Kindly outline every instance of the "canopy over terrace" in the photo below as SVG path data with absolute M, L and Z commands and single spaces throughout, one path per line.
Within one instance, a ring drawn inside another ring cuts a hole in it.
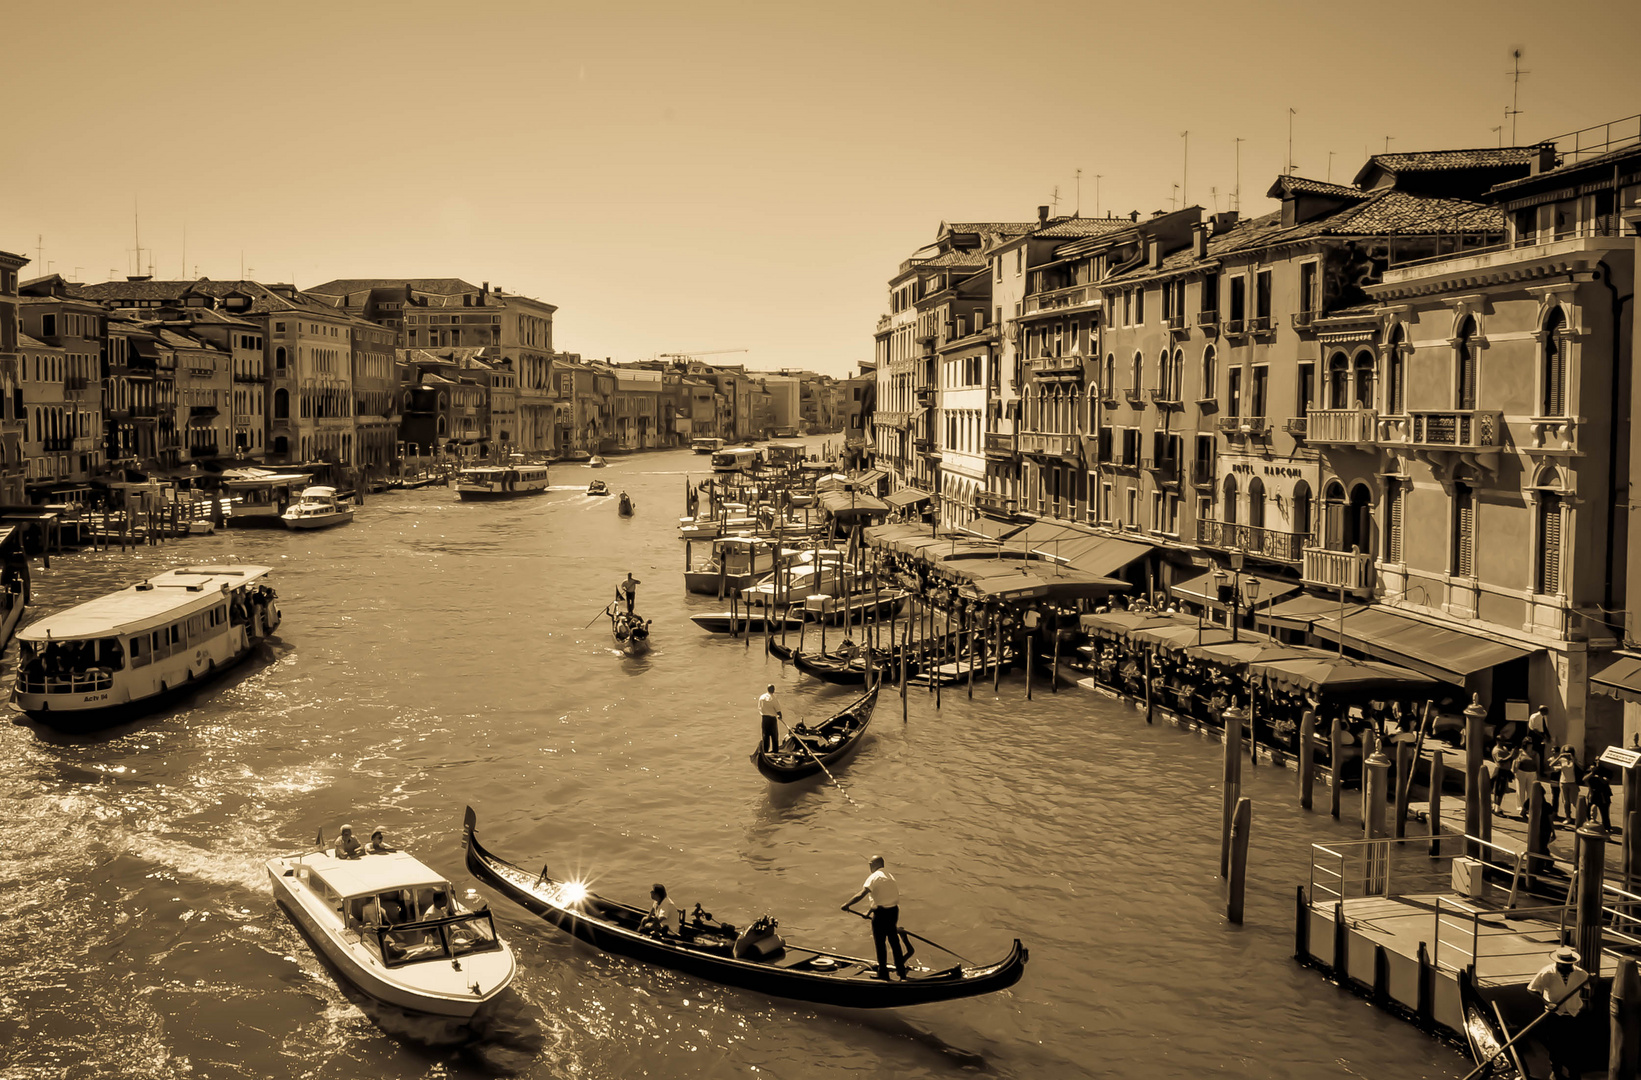
M 883 501 L 872 495 L 859 492 L 830 491 L 821 492 L 818 497 L 823 509 L 840 521 L 852 523 L 863 517 L 881 518 L 888 513 L 889 507 Z
M 1038 598 L 1060 601 L 1105 597 L 1115 590 L 1130 588 L 1127 583 L 1056 563 L 1023 545 L 1010 542 L 985 542 L 968 534 L 954 533 L 932 536 L 913 525 L 886 525 L 866 529 L 864 535 L 868 545 L 916 560 L 930 576 L 949 581 L 976 597 L 1004 602 Z

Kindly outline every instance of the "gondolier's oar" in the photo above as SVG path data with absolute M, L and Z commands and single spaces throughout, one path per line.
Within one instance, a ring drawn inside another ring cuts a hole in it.
M 1495 1060 L 1547 1017 L 1553 1014 L 1557 1009 L 1574 995 L 1589 987 L 1589 978 L 1576 987 L 1572 988 L 1556 1002 L 1510 1037 L 1466 1075 L 1462 1080 L 1473 1080 L 1488 1071 Z
M 798 737 L 783 721 L 777 718 L 777 723 L 786 730 L 788 734 L 810 757 L 832 783 L 840 792 L 848 803 L 858 809 L 860 805 L 854 801 L 845 788 L 839 783 L 804 740 Z
M 975 966 L 973 962 L 960 954 L 927 938 L 905 930 L 897 925 L 896 932 L 903 938 L 912 938 L 925 943 L 966 963 Z M 849 907 L 850 912 L 870 922 L 870 915 Z
M 613 602 L 608 604 L 586 624 L 584 625 L 583 629 L 589 628 L 599 617 L 610 617 L 613 613 L 611 609 L 614 605 Z

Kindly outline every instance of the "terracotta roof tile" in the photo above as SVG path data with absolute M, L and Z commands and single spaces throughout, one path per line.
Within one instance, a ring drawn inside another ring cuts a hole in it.
M 1533 147 L 1504 147 L 1493 148 L 1456 149 L 1416 152 L 1379 154 L 1372 157 L 1369 162 L 1389 172 L 1414 171 L 1430 171 L 1477 168 L 1530 164 L 1539 151 Z
M 1294 175 L 1283 175 L 1278 177 L 1267 193 L 1268 197 L 1281 198 L 1291 194 L 1312 194 L 1343 198 L 1362 199 L 1368 198 L 1370 193 L 1351 187 Z

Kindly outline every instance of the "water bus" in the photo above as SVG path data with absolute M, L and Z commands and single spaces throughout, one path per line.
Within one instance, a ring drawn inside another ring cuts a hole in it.
M 185 567 L 159 574 L 129 587 L 35 621 L 19 632 L 18 673 L 12 697 L 13 707 L 54 727 L 95 727 L 113 723 L 150 708 L 237 663 L 278 626 L 280 618 L 274 591 L 260 580 L 272 570 L 262 566 L 237 564 Z
M 744 472 L 755 468 L 762 460 L 762 451 L 754 447 L 723 448 L 712 454 L 711 463 L 715 472 L 722 473 Z
M 696 453 L 705 455 L 714 454 L 724 447 L 724 439 L 715 437 L 699 437 L 692 440 L 691 447 Z
M 797 466 L 807 459 L 807 447 L 800 441 L 790 440 L 768 442 L 764 451 L 769 465 L 777 467 Z
M 485 500 L 513 498 L 544 493 L 549 487 L 549 468 L 545 465 L 519 464 L 499 466 L 484 466 L 461 469 L 451 483 L 461 500 Z
M 407 853 L 367 854 L 355 859 L 336 859 L 334 849 L 270 859 L 265 864 L 278 904 L 334 969 L 369 997 L 399 1008 L 429 1015 L 467 1019 L 510 984 L 517 971 L 511 950 L 497 935 L 490 910 L 470 910 L 459 902 L 449 881 Z
M 355 508 L 351 502 L 338 496 L 336 489 L 328 486 L 316 486 L 304 489 L 296 503 L 292 505 L 280 516 L 287 529 L 310 530 L 350 523 L 353 519 Z

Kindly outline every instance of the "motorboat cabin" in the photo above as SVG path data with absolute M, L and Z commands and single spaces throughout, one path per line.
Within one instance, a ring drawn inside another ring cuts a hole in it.
M 719 450 L 712 455 L 711 462 L 714 471 L 720 473 L 729 473 L 750 471 L 758 466 L 762 460 L 762 451 L 753 447 L 739 447 Z
M 463 468 L 454 477 L 452 484 L 459 498 L 466 500 L 504 499 L 545 493 L 549 485 L 549 471 L 547 465 L 510 464 L 502 466 Z
M 252 565 L 181 567 L 33 622 L 19 633 L 18 673 L 12 696 L 14 708 L 55 727 L 94 727 L 110 723 L 229 668 L 272 634 L 281 619 L 274 591 L 262 581 L 271 568 Z
M 720 537 L 712 542 L 712 557 L 704 567 L 685 571 L 686 592 L 708 595 L 728 596 L 751 587 L 758 579 L 774 570 L 776 545 L 772 541 L 742 535 Z M 783 557 L 789 560 L 801 554 L 796 550 L 787 550 Z
M 691 446 L 695 453 L 704 455 L 713 454 L 721 450 L 724 444 L 724 440 L 716 437 L 699 437 L 692 440 Z
M 237 525 L 254 524 L 277 525 L 282 523 L 282 516 L 298 493 L 312 479 L 307 473 L 277 473 L 248 467 L 248 469 L 224 471 L 220 481 L 220 489 L 229 500 L 232 521 Z
M 280 517 L 287 528 L 298 530 L 310 530 L 346 524 L 353 520 L 355 508 L 351 501 L 339 496 L 335 488 L 326 486 L 313 486 L 303 490 L 297 502 L 289 507 Z
M 368 854 L 356 859 L 338 859 L 331 850 L 268 860 L 265 865 L 279 904 L 331 966 L 364 994 L 398 1008 L 437 1016 L 467 1018 L 509 985 L 517 972 L 511 949 L 498 937 L 489 909 L 473 910 L 461 905 L 450 882 L 408 853 Z

